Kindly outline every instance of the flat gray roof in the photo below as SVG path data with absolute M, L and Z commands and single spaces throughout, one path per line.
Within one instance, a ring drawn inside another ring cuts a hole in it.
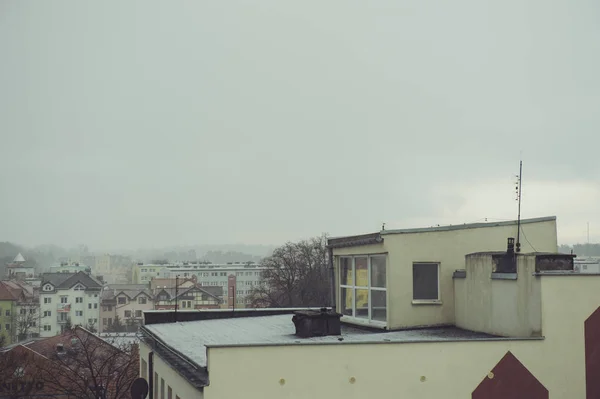
M 517 220 L 511 220 L 509 221 L 492 222 L 482 223 L 475 223 L 443 226 L 439 226 L 424 228 L 397 229 L 391 230 L 384 230 L 380 232 L 381 235 L 392 234 L 415 233 L 441 231 L 450 231 L 455 230 L 479 228 L 503 226 L 517 225 Z M 533 218 L 521 220 L 521 224 L 526 224 L 543 222 L 554 221 L 556 220 L 556 216 L 549 216 L 547 217 Z
M 301 338 L 295 335 L 295 329 L 292 319 L 292 314 L 281 315 L 218 319 L 147 325 L 142 328 L 149 332 L 169 347 L 178 352 L 201 367 L 207 367 L 206 347 L 264 346 L 283 345 L 304 345 L 327 344 L 426 342 L 480 340 L 505 340 L 510 338 L 497 337 L 487 334 L 468 331 L 453 327 L 441 328 L 431 328 L 397 331 L 375 331 L 351 327 L 347 325 L 342 325 L 342 335 L 306 338 Z
M 404 234 L 430 232 L 455 231 L 453 230 L 469 229 L 516 225 L 518 220 L 510 220 L 508 221 L 504 221 L 462 224 L 416 228 L 396 229 L 384 230 L 374 233 L 354 235 L 331 237 L 328 240 L 332 242 L 339 241 L 346 239 L 359 239 L 363 237 L 368 237 L 376 235 L 383 236 L 391 234 Z M 547 216 L 538 218 L 522 219 L 520 224 L 526 224 L 543 222 L 556 221 L 556 216 Z

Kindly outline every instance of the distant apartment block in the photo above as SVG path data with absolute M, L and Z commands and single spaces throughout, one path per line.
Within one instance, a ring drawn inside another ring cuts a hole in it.
M 61 262 L 61 263 L 50 267 L 50 273 L 63 273 L 72 274 L 76 273 L 81 272 L 85 273 L 89 275 L 91 274 L 91 267 L 82 263 L 78 262 Z

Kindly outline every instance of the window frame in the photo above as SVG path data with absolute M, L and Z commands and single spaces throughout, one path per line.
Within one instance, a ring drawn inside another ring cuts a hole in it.
M 343 315 L 342 318 L 357 324 L 366 324 L 381 327 L 387 327 L 389 315 L 388 274 L 388 252 L 383 253 L 362 254 L 344 255 L 337 255 L 338 301 L 341 308 L 342 289 L 352 289 L 352 315 Z M 372 266 L 371 258 L 380 257 L 385 258 L 385 287 L 374 287 L 371 282 Z M 372 291 L 381 291 L 386 293 L 386 320 L 384 321 L 373 319 L 372 302 Z M 359 290 L 368 290 L 368 309 L 367 318 L 356 317 L 356 292 Z M 356 258 L 364 258 L 367 257 L 367 286 L 360 286 L 356 285 Z M 352 285 L 342 284 L 342 259 L 351 259 Z
M 441 280 L 440 276 L 441 270 L 441 262 L 437 261 L 416 261 L 412 263 L 411 273 L 412 275 L 412 305 L 437 305 L 442 304 L 441 289 Z M 433 264 L 437 265 L 437 299 L 414 299 L 414 269 L 415 265 L 431 265 Z

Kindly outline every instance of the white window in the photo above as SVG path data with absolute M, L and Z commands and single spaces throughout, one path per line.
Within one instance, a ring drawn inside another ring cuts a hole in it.
M 147 298 L 143 296 L 138 298 L 138 303 L 141 304 L 146 304 L 147 302 Z
M 440 300 L 439 291 L 439 271 L 440 263 L 413 263 L 413 301 L 418 302 L 437 302 Z
M 64 296 L 61 296 L 60 301 L 61 299 L 61 303 L 66 304 L 68 300 L 68 297 Z
M 46 297 L 45 299 L 44 297 L 44 304 L 50 304 L 51 302 L 51 298 Z
M 366 320 L 370 322 L 383 323 L 387 322 L 387 311 L 386 264 L 386 255 L 363 255 L 351 257 L 339 257 L 340 283 L 340 303 L 341 313 L 346 316 Z
M 243 295 L 244 294 L 244 290 L 237 290 L 236 294 L 237 293 L 239 295 Z
M 51 326 L 49 325 L 44 325 L 43 327 L 44 331 L 51 331 Z
M 44 312 L 43 316 L 46 317 L 50 317 L 51 315 L 51 311 L 44 311 Z
M 97 309 L 98 308 L 98 304 L 96 303 L 94 303 L 94 309 Z
M 76 297 L 76 303 L 83 303 L 83 297 Z
M 131 310 L 125 310 L 124 313 L 124 317 L 127 318 L 131 318 Z
M 79 310 L 75 312 L 76 314 L 76 316 L 83 316 L 83 311 L 79 311 Z

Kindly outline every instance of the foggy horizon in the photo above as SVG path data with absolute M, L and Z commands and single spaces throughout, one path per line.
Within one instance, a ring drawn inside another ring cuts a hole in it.
M 559 244 L 586 243 L 588 221 L 591 243 L 600 243 L 600 164 L 597 153 L 600 124 L 600 4 L 581 0 L 548 3 L 540 0 L 488 3 L 471 0 L 437 4 L 377 0 L 366 4 L 340 1 L 291 3 L 271 0 L 256 3 L 239 0 L 225 3 L 113 1 L 99 3 L 11 1 L 0 2 L 0 128 L 3 153 L 1 160 L 0 240 L 26 246 L 53 244 L 68 248 L 83 244 L 96 251 L 205 245 L 276 245 L 320 235 L 342 236 L 379 231 L 383 222 L 389 229 L 516 219 L 515 176 L 523 159 L 523 219 L 556 215 Z

